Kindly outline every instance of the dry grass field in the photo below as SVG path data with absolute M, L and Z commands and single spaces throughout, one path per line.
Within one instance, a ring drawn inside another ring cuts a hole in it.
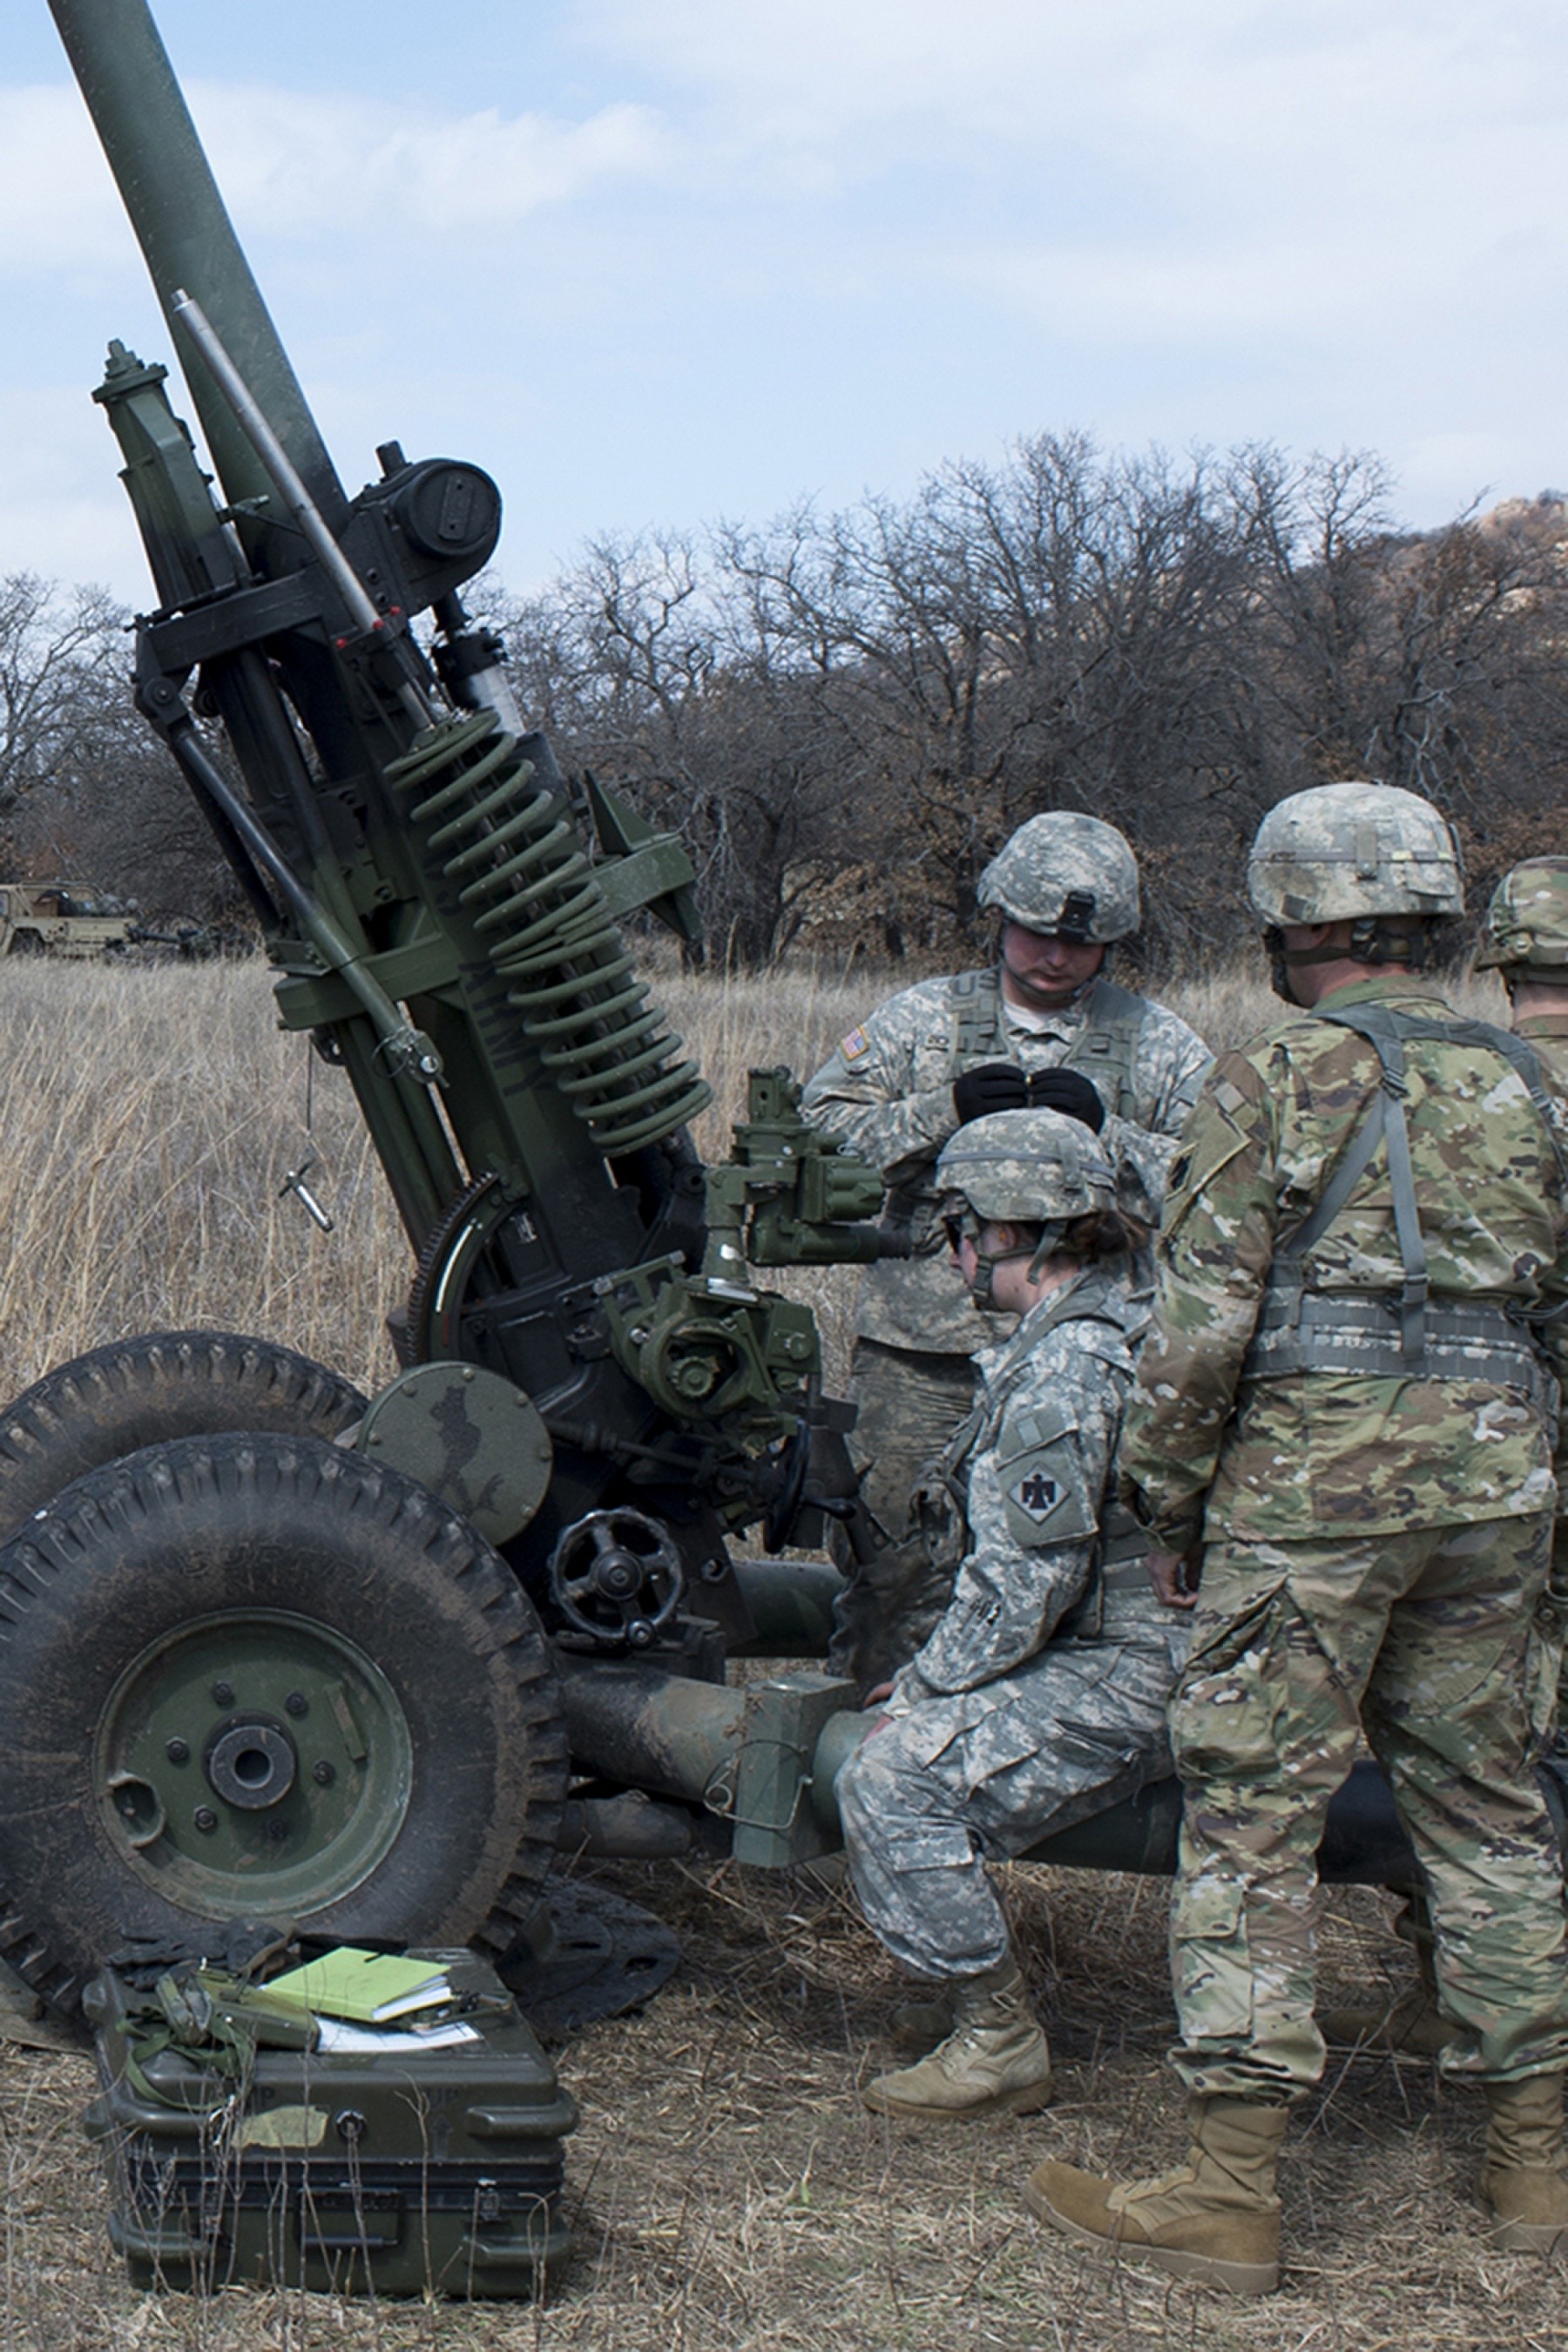
M 1017 2197 L 1023 2172 L 1048 2151 L 1143 2168 L 1177 2153 L 1177 2094 L 1161 2061 L 1168 2032 L 1161 1884 L 1016 1868 L 1009 1895 L 1061 2066 L 1058 2102 L 1046 2116 L 926 2132 L 874 2119 L 858 2104 L 857 2082 L 882 2063 L 893 1973 L 840 1889 L 815 1881 L 670 1865 L 619 1866 L 605 1877 L 679 1928 L 685 1962 L 644 2015 L 590 2027 L 560 2053 L 562 2072 L 584 2110 L 567 2165 L 578 2259 L 549 2306 L 398 2304 L 228 2290 L 208 2298 L 134 2294 L 107 2247 L 104 2190 L 75 2124 L 93 2080 L 85 2055 L 0 2046 L 0 2118 L 6 2179 L 0 2352 L 1560 2352 L 1568 2336 L 1568 2284 L 1561 2269 L 1491 2254 L 1469 2200 L 1479 2136 L 1479 2099 L 1443 2085 L 1426 2061 L 1342 2061 L 1300 2120 L 1284 2177 L 1289 2263 L 1281 2294 L 1254 2305 L 1109 2265 L 1036 2230 Z M 317 1064 L 312 1095 L 305 1045 L 276 1035 L 259 968 L 124 970 L 0 963 L 5 1153 L 0 1162 L 0 1379 L 15 1393 L 51 1364 L 100 1341 L 157 1326 L 221 1325 L 286 1339 L 372 1385 L 390 1370 L 380 1322 L 406 1281 L 406 1255 L 342 1081 Z M 732 1105 L 749 1062 L 811 1066 L 874 994 L 789 977 L 749 986 L 669 982 L 671 1013 Z M 1407 1966 L 1379 1895 L 1329 1898 L 1323 1966 L 1329 1986 L 1397 1985 Z M 1265 1007 L 1257 991 L 1231 982 L 1170 994 L 1215 1040 L 1238 1035 Z M 337 1230 L 321 1237 L 279 1185 L 308 1151 Z M 833 1354 L 844 1355 L 849 1278 L 813 1277 Z

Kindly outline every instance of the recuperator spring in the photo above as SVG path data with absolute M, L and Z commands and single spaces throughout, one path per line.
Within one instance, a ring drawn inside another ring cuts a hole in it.
M 691 1065 L 674 1059 L 683 1041 L 666 1025 L 624 947 L 601 888 L 559 794 L 538 785 L 516 741 L 488 709 L 442 721 L 388 771 L 393 784 L 410 795 L 408 814 L 458 895 L 545 1067 L 607 1157 L 625 1154 L 676 1132 L 707 1105 L 712 1092 Z

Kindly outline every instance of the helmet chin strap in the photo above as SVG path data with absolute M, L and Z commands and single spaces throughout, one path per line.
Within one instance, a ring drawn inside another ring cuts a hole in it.
M 1046 1261 L 1058 1250 L 1066 1231 L 1065 1220 L 1053 1220 L 1043 1224 L 1037 1243 L 1022 1244 L 1008 1250 L 988 1253 L 981 1251 L 977 1230 L 969 1234 L 976 1256 L 976 1274 L 970 1291 L 972 1306 L 984 1314 L 1009 1314 L 1015 1311 L 995 1300 L 994 1276 L 995 1268 L 1011 1262 L 1028 1260 L 1027 1276 L 1037 1282 Z
M 1027 1271 L 1030 1282 L 1038 1282 L 1047 1261 L 1059 1251 L 1066 1234 L 1066 1220 L 1047 1221 L 1042 1227 L 1039 1242 L 1031 1257 Z
M 1058 1012 L 1076 1004 L 1107 971 L 1111 953 L 1111 944 L 1105 945 L 1101 961 L 1092 972 L 1064 996 L 1053 989 L 1048 1005 L 1044 1001 L 1046 992 L 1039 983 L 1018 972 L 1005 954 L 998 954 L 1002 968 L 1025 1000 L 1032 1001 L 1038 995 L 1041 1001 L 1040 1010 Z
M 1271 984 L 1275 993 L 1287 1003 L 1301 1008 L 1303 1003 L 1290 985 L 1290 974 L 1296 968 L 1347 960 L 1372 966 L 1396 965 L 1417 972 L 1426 967 L 1431 939 L 1427 923 L 1420 919 L 1409 923 L 1370 915 L 1353 922 L 1348 942 L 1290 950 L 1285 946 L 1282 928 L 1277 925 L 1267 925 L 1262 937 L 1269 961 Z

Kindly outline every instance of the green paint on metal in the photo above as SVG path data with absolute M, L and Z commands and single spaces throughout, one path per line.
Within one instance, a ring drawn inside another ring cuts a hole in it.
M 549 1489 L 553 1458 L 551 1438 L 532 1401 L 509 1380 L 469 1364 L 440 1362 L 416 1366 L 376 1395 L 354 1436 L 355 1448 L 411 1475 L 458 1511 L 494 1545 L 521 1533 L 535 1516 Z
M 290 1612 L 237 1608 L 193 1621 L 140 1653 L 117 1681 L 100 1717 L 93 1754 L 93 1777 L 103 1830 L 135 1873 L 172 1903 L 209 1918 L 307 1912 L 343 1895 L 365 1879 L 390 1850 L 406 1814 L 411 1794 L 412 1745 L 403 1711 L 384 1675 L 358 1645 L 318 1622 Z

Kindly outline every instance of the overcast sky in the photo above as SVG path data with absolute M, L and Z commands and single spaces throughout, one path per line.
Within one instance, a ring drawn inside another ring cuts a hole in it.
M 378 440 L 478 461 L 498 476 L 509 506 L 498 568 L 517 591 L 541 584 L 596 532 L 767 517 L 803 496 L 841 505 L 868 488 L 903 496 L 944 457 L 995 457 L 1016 436 L 1078 427 L 1112 446 L 1279 440 L 1298 450 L 1376 449 L 1394 469 L 1401 514 L 1415 524 L 1568 480 L 1565 300 L 1568 290 L 1568 13 L 1561 0 L 155 0 L 154 11 L 250 258 L 346 484 L 369 477 Z M 0 64 L 0 572 L 26 568 L 145 602 L 146 577 L 106 425 L 89 398 L 110 334 L 167 359 L 163 329 L 43 0 L 6 0 Z

